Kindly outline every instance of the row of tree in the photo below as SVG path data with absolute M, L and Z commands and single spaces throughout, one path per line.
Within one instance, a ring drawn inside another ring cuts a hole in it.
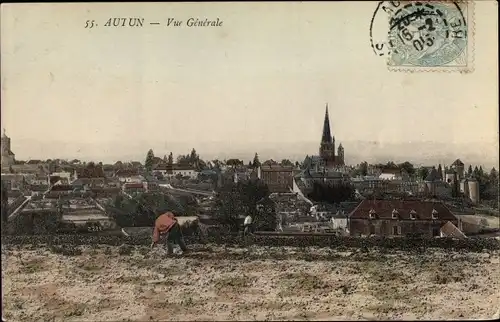
M 346 183 L 345 184 L 331 185 L 319 183 L 314 183 L 312 191 L 308 194 L 308 198 L 314 201 L 319 202 L 324 202 L 328 203 L 337 204 L 341 202 L 349 201 L 353 201 L 355 198 L 355 189 L 353 185 Z
M 224 165 L 232 167 L 246 166 L 242 159 L 233 158 L 222 161 L 215 159 L 207 162 L 201 159 L 194 148 L 193 148 L 189 154 L 184 155 L 180 155 L 176 158 L 176 162 L 179 164 L 191 166 L 199 171 L 206 169 L 219 169 Z M 167 156 L 166 154 L 162 160 L 156 157 L 153 150 L 151 148 L 147 153 L 145 163 L 145 167 L 147 171 L 151 172 L 155 166 L 160 160 L 170 165 L 174 163 L 174 158 L 172 152 Z M 248 163 L 247 168 L 257 168 L 262 165 L 300 166 L 299 162 L 294 163 L 288 159 L 284 159 L 279 162 L 272 160 L 268 160 L 262 163 L 260 162 L 258 154 L 256 152 L 253 160 Z
M 206 163 L 200 157 L 197 153 L 194 147 L 189 154 L 183 155 L 179 155 L 176 159 L 176 163 L 178 164 L 192 166 L 198 170 L 202 170 L 206 167 Z M 155 166 L 159 163 L 165 163 L 171 165 L 174 163 L 174 157 L 171 151 L 168 156 L 164 155 L 163 159 L 155 157 L 154 151 L 151 148 L 147 153 L 145 161 L 145 169 L 149 172 L 151 172 Z
M 403 162 L 404 163 L 397 164 L 391 161 L 390 161 L 385 164 L 378 164 L 372 165 L 376 168 L 380 169 L 382 172 L 387 171 L 398 171 L 406 173 L 410 176 L 415 176 L 416 172 L 414 165 L 407 161 Z M 363 160 L 355 171 L 354 175 L 368 176 L 368 170 L 369 166 L 367 162 Z
M 489 173 L 485 173 L 481 167 L 478 168 L 477 166 L 472 170 L 470 165 L 467 173 L 471 173 L 470 176 L 475 177 L 478 182 L 479 186 L 479 191 L 481 199 L 486 200 L 490 200 L 497 201 L 491 204 L 494 208 L 498 208 L 499 184 L 499 175 L 496 169 L 492 168 Z

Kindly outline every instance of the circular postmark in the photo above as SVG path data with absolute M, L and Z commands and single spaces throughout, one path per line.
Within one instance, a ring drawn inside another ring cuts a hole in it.
M 458 3 L 446 1 L 382 1 L 378 5 L 371 22 L 370 29 L 370 39 L 373 50 L 378 56 L 387 56 L 389 65 L 402 66 L 416 66 L 429 67 L 442 66 L 463 58 L 467 45 L 467 22 Z

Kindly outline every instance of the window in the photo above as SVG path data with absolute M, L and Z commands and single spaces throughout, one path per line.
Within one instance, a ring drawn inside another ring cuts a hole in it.
M 370 235 L 374 235 L 375 233 L 375 227 L 372 223 L 369 227 L 369 233 Z
M 437 210 L 433 209 L 432 212 L 432 219 L 434 220 L 438 219 L 438 214 Z
M 434 227 L 432 231 L 433 237 L 440 236 L 440 228 L 438 227 Z
M 375 213 L 374 209 L 371 209 L 369 212 L 369 218 L 372 219 L 376 219 L 376 211 Z
M 398 219 L 399 217 L 399 212 L 395 209 L 393 209 L 392 214 L 392 219 Z
M 401 235 L 401 227 L 399 226 L 393 226 L 393 235 Z
M 410 219 L 412 220 L 416 220 L 417 218 L 417 214 L 415 210 L 411 210 L 410 215 Z

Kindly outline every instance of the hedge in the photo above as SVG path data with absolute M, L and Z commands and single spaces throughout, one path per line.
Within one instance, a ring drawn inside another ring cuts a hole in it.
M 424 251 L 429 248 L 438 248 L 479 252 L 483 250 L 500 250 L 500 240 L 492 238 L 479 239 L 468 239 L 460 240 L 448 238 L 391 238 L 377 237 L 373 238 L 345 237 L 296 236 L 292 237 L 268 236 L 252 236 L 243 241 L 241 237 L 229 234 L 209 234 L 202 236 L 198 233 L 187 234 L 187 230 L 184 236 L 188 244 L 211 244 L 245 246 L 252 244 L 261 246 L 280 247 L 286 246 L 303 248 L 310 246 L 334 248 L 356 248 L 367 249 L 372 248 L 395 249 L 414 251 Z M 152 237 L 148 235 L 127 237 L 123 236 L 74 234 L 76 235 L 40 235 L 2 236 L 2 243 L 15 245 L 30 244 L 37 245 L 41 244 L 89 245 L 95 244 L 114 245 L 128 244 L 133 245 L 149 245 Z

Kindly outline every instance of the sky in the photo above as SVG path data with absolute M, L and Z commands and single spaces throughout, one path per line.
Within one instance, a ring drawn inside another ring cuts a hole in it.
M 347 162 L 355 163 L 368 158 L 366 145 L 375 146 L 369 153 L 390 159 L 392 155 L 425 163 L 422 150 L 439 150 L 440 158 L 470 158 L 490 164 L 498 164 L 498 23 L 496 1 L 478 1 L 475 6 L 474 71 L 470 73 L 419 72 L 415 73 L 389 71 L 384 60 L 375 55 L 370 47 L 369 28 L 377 4 L 373 2 L 283 3 L 147 3 L 1 4 L 1 124 L 12 141 L 12 149 L 18 159 L 75 158 L 109 162 L 121 159 L 143 159 L 150 147 L 157 155 L 187 153 L 194 147 L 201 156 L 240 155 L 250 159 L 256 151 L 264 158 L 301 157 L 318 153 L 326 102 L 329 106 L 331 128 L 337 142 L 343 142 Z M 106 20 L 117 17 L 144 17 L 144 27 L 105 27 Z M 184 22 L 191 17 L 223 20 L 221 27 L 186 27 Z M 182 27 L 165 27 L 168 17 L 184 21 Z M 91 29 L 85 28 L 86 20 L 92 20 L 99 25 Z M 148 25 L 159 21 L 162 25 Z

